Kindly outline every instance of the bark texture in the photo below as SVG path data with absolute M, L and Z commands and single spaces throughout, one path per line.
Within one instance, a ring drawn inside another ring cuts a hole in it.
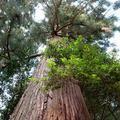
M 42 85 L 42 83 L 40 82 L 32 82 L 31 80 L 31 82 L 26 90 L 23 95 L 10 118 L 10 120 L 90 120 L 90 117 L 86 106 L 84 100 L 79 86 L 71 82 L 67 82 L 64 86 L 64 87 L 51 91 L 47 93 L 42 93 L 40 89 Z M 48 72 L 46 65 L 46 61 L 44 58 L 39 66 L 38 64 L 38 67 L 34 75 L 34 77 L 38 78 L 42 78 L 46 73 L 47 70 Z

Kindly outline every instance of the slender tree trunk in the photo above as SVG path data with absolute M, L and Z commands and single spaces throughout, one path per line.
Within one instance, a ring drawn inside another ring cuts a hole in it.
M 42 83 L 41 82 L 37 82 L 31 81 L 28 87 L 24 93 L 22 97 L 19 102 L 10 118 L 10 120 L 90 120 L 90 117 L 86 106 L 84 100 L 79 86 L 71 82 L 66 82 L 68 83 L 64 85 L 64 87 L 51 91 L 47 93 L 42 93 L 40 89 L 42 85 Z M 39 78 L 39 79 L 43 77 L 47 70 L 46 64 L 46 60 L 44 58 L 41 63 L 41 65 L 38 65 L 38 67 L 34 75 L 34 77 Z

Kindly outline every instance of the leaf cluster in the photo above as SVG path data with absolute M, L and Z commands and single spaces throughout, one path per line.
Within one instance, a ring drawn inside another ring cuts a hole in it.
M 109 55 L 103 50 L 100 47 L 97 43 L 92 43 L 92 44 L 85 41 L 85 39 L 81 36 L 80 36 L 75 40 L 71 41 L 70 39 L 66 38 L 59 40 L 60 41 L 50 43 L 48 49 L 46 50 L 46 54 L 49 58 L 48 65 L 51 71 L 49 73 L 49 83 L 53 83 L 48 85 L 55 86 L 57 83 L 62 83 L 71 78 L 73 78 L 73 83 L 75 79 L 76 80 L 80 81 L 78 82 L 77 82 L 80 86 L 87 100 L 90 110 L 96 119 L 101 119 L 101 115 L 103 110 L 104 105 L 106 106 L 106 110 L 107 112 L 102 116 L 103 118 L 107 116 L 107 118 L 110 111 L 111 110 L 118 109 L 119 106 L 119 100 L 118 100 L 120 93 L 119 95 L 120 81 L 120 61 L 114 58 Z M 115 114 L 120 111 L 118 110 Z

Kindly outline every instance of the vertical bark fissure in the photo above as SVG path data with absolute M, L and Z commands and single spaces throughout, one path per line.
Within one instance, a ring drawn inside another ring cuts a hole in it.
M 30 84 L 32 85 L 29 87 L 28 86 L 28 91 L 29 91 L 27 95 L 27 99 L 26 98 L 21 100 L 23 101 L 18 110 L 17 112 L 16 110 L 15 118 L 14 116 L 13 120 L 19 120 L 23 113 L 24 112 L 26 112 L 24 110 L 27 106 L 27 102 L 30 102 L 25 100 L 29 100 L 28 99 L 28 97 L 31 97 L 32 92 L 31 94 L 32 90 L 31 92 L 32 89 L 29 88 L 32 88 L 34 84 Z M 26 92 L 27 92 L 27 91 L 26 90 Z M 24 95 L 23 94 L 23 96 L 24 96 Z
M 78 104 L 80 102 L 78 102 L 76 97 L 76 93 L 75 89 L 76 89 L 74 85 L 73 87 L 73 83 L 70 84 L 71 90 L 71 94 L 70 94 L 72 98 L 72 95 L 74 95 L 73 100 L 74 105 L 73 106 L 74 115 L 72 116 L 76 117 Z M 77 104 L 77 105 L 76 106 L 76 104 Z M 78 116 L 79 116 L 79 115 L 78 114 Z
M 33 90 L 33 93 L 31 97 L 32 98 L 29 103 L 28 105 L 28 109 L 26 113 L 27 114 L 29 115 L 25 116 L 30 120 L 32 120 L 30 119 L 34 116 L 35 112 L 33 115 L 34 108 L 34 104 L 35 100 L 36 90 L 37 92 L 39 88 L 39 84 L 36 84 Z M 21 120 L 22 120 L 22 119 L 21 118 Z
M 72 99 L 70 95 L 68 98 L 68 106 L 69 104 L 68 108 L 72 107 L 71 106 L 71 101 Z M 71 120 L 70 114 L 71 115 L 72 114 L 72 110 L 70 109 L 69 108 L 68 115 L 69 120 Z M 71 92 L 71 89 L 70 88 L 68 94 L 72 93 Z
M 44 116 L 47 109 L 48 98 L 48 94 L 47 93 L 44 99 L 43 107 L 41 120 L 44 120 Z
M 25 91 L 25 92 L 20 100 L 20 103 L 19 101 L 18 105 L 15 110 L 17 112 L 15 112 L 17 115 L 24 102 L 24 100 L 26 96 L 27 92 L 29 89 L 30 87 L 31 89 L 32 84 L 29 84 L 29 86 Z M 13 119 L 14 118 L 17 116 L 13 115 Z
M 65 89 L 66 87 L 65 92 L 65 97 L 63 98 L 67 99 L 64 101 L 68 101 L 66 103 L 65 110 L 66 111 L 65 114 L 66 114 L 65 117 L 66 120 L 70 118 L 69 117 L 70 112 L 69 114 L 70 109 L 69 110 L 67 109 L 66 108 L 70 108 L 69 104 L 70 104 L 69 101 L 69 97 L 67 97 L 67 93 L 68 95 L 69 93 L 67 86 L 65 85 L 66 86 Z
M 65 116 L 64 107 L 64 99 L 63 101 L 64 96 L 64 93 L 63 88 L 60 93 L 61 94 L 63 95 L 63 96 L 59 96 L 61 97 L 61 104 L 64 117 L 65 120 Z

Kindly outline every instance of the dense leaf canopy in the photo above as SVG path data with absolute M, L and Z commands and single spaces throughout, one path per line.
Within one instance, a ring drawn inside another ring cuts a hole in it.
M 67 37 L 68 39 L 65 38 L 54 45 L 51 45 L 54 49 L 50 49 L 49 57 L 53 57 L 58 62 L 51 62 L 56 65 L 55 69 L 57 69 L 59 74 L 68 75 L 68 73 L 75 73 L 70 75 L 76 79 L 82 81 L 81 85 L 83 88 L 83 92 L 85 95 L 86 99 L 89 99 L 88 104 L 90 107 L 92 115 L 95 115 L 95 119 L 99 119 L 103 107 L 104 101 L 107 105 L 108 112 L 115 108 L 116 113 L 117 115 L 118 102 L 117 95 L 118 97 L 117 91 L 119 91 L 119 80 L 120 76 L 118 75 L 120 67 L 119 62 L 106 54 L 105 50 L 109 45 L 109 38 L 112 37 L 114 31 L 119 29 L 113 23 L 118 20 L 114 15 L 107 17 L 106 14 L 111 6 L 115 9 L 119 9 L 119 0 L 112 6 L 107 0 L 5 0 L 7 1 L 1 0 L 0 3 L 0 97 L 3 104 L 1 108 L 2 118 L 3 119 L 7 120 L 13 109 L 15 105 L 24 91 L 29 81 L 29 77 L 31 76 L 30 71 L 37 63 L 37 59 L 32 59 L 42 55 L 38 53 L 38 49 L 41 44 L 49 44 L 47 41 L 53 40 L 50 38 L 59 37 Z M 45 15 L 45 19 L 38 23 L 34 21 L 33 16 L 35 13 L 35 7 L 42 4 Z M 100 96 L 100 105 L 97 104 L 97 99 L 92 99 L 92 95 Z M 60 65 L 64 66 L 66 68 L 66 72 L 63 74 L 62 69 L 63 69 Z M 106 86 L 100 81 L 108 82 Z M 83 38 L 77 38 L 80 34 Z M 97 106 L 93 107 L 95 101 Z M 113 111 L 110 115 L 114 116 Z M 108 101 L 112 106 L 108 105 Z M 109 112 L 105 114 L 108 116 Z M 53 54 L 55 52 L 57 56 Z M 93 111 L 91 108 L 94 108 Z M 93 93 L 97 91 L 97 93 Z
M 89 111 L 91 112 L 93 119 L 101 120 L 102 119 L 107 119 L 112 120 L 116 118 L 119 118 L 120 112 L 120 102 L 119 98 L 120 94 L 119 92 L 120 84 L 120 61 L 115 59 L 114 56 L 109 55 L 99 47 L 100 46 L 96 43 L 93 44 L 87 43 L 83 37 L 79 36 L 76 40 L 72 41 L 70 41 L 70 39 L 65 38 L 61 41 L 54 42 L 50 43 L 48 48 L 46 51 L 46 55 L 49 56 L 48 65 L 51 70 L 49 73 L 49 75 L 47 79 L 46 77 L 47 83 L 46 89 L 53 89 L 61 87 L 65 81 L 65 80 L 69 80 L 71 77 L 73 80 L 73 82 L 79 84 L 83 92 L 89 107 Z M 113 51 L 113 53 L 115 56 L 115 51 Z

